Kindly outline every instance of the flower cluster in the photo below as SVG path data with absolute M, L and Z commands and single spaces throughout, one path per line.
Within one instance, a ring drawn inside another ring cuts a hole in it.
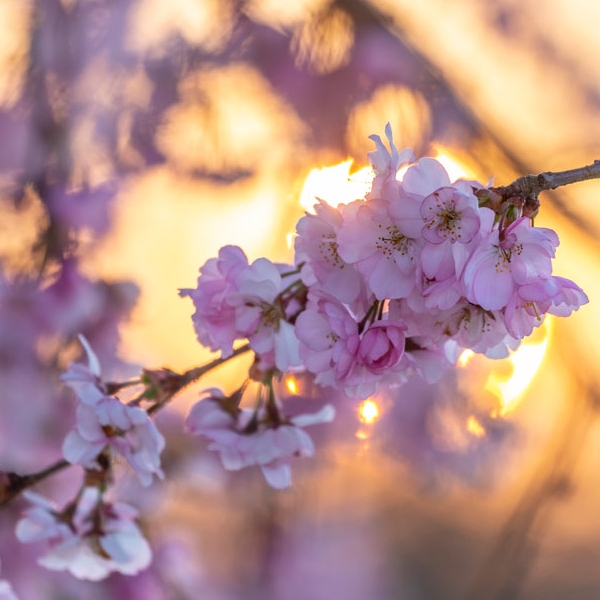
M 256 410 L 240 409 L 218 389 L 210 389 L 205 392 L 205 396 L 193 406 L 186 420 L 186 427 L 191 433 L 200 435 L 211 441 L 209 449 L 219 452 L 223 464 L 226 469 L 235 470 L 254 465 L 259 466 L 267 482 L 276 489 L 288 488 L 291 483 L 291 471 L 290 464 L 292 456 L 313 456 L 315 446 L 303 427 L 332 421 L 335 412 L 331 405 L 326 405 L 316 413 L 286 418 L 281 414 L 280 407 L 272 400 L 266 407 Z
M 298 352 L 299 345 L 294 330 L 293 323 L 302 306 L 298 282 L 286 287 L 286 266 L 274 264 L 264 257 L 250 264 L 242 250 L 235 246 L 225 246 L 220 251 L 218 257 L 208 260 L 201 270 L 201 274 L 197 289 L 182 289 L 179 295 L 192 297 L 196 310 L 193 319 L 199 342 L 214 351 L 220 350 L 224 358 L 232 355 L 234 340 L 247 338 L 251 347 L 265 366 L 276 366 L 281 372 L 302 365 Z
M 263 257 L 251 262 L 238 246 L 225 246 L 202 266 L 196 288 L 180 290 L 180 295 L 192 299 L 195 309 L 192 319 L 199 343 L 220 354 L 222 359 L 179 375 L 168 369 L 143 371 L 140 380 L 110 384 L 103 382 L 98 358 L 84 337 L 78 337 L 87 355 L 87 365 L 73 363 L 60 378 L 77 395 L 76 424 L 64 439 L 62 464 L 80 465 L 86 473 L 78 495 L 62 511 L 37 494 L 26 493 L 31 504 L 15 529 L 20 542 L 47 541 L 48 551 L 38 562 L 52 570 L 67 570 L 80 579 L 100 580 L 114 571 L 132 575 L 149 566 L 152 552 L 135 522 L 136 510 L 126 504 L 105 501 L 106 490 L 113 479 L 112 456 L 124 458 L 144 487 L 163 476 L 160 459 L 165 442 L 151 418 L 171 397 L 221 362 L 249 349 L 255 354 L 250 373 L 237 391 L 228 396 L 215 387 L 205 391 L 186 417 L 186 431 L 208 440 L 208 449 L 217 453 L 228 471 L 258 466 L 269 485 L 279 490 L 290 486 L 292 458 L 314 455 L 313 441 L 303 428 L 332 421 L 335 410 L 330 403 L 313 413 L 290 416 L 275 392 L 274 380 L 289 372 L 307 372 L 316 385 L 334 388 L 350 398 L 364 400 L 382 387 L 398 387 L 414 374 L 434 383 L 466 348 L 493 357 L 504 357 L 548 315 L 567 316 L 589 300 L 573 281 L 553 275 L 552 263 L 559 241 L 553 230 L 534 226 L 527 205 L 506 201 L 492 188 L 471 180 L 452 181 L 440 163 L 428 157 L 416 161 L 411 150 L 397 151 L 388 125 L 386 132 L 389 148 L 375 135 L 376 150 L 369 155 L 374 174 L 371 190 L 364 198 L 334 207 L 321 200 L 297 224 L 294 264 L 276 264 Z M 125 404 L 116 394 L 129 385 L 145 386 L 143 392 Z M 253 406 L 247 402 L 251 388 L 258 391 Z M 0 594 L 9 590 L 0 580 Z
M 535 226 L 518 205 L 492 203 L 493 191 L 478 182 L 462 180 L 452 182 L 440 162 L 427 157 L 414 162 L 412 150 L 397 151 L 388 125 L 386 129 L 389 150 L 378 136 L 372 136 L 377 149 L 368 155 L 374 172 L 373 186 L 365 198 L 333 208 L 321 200 L 297 224 L 294 266 L 275 265 L 262 257 L 250 265 L 239 247 L 227 246 L 201 268 L 197 288 L 180 291 L 193 300 L 196 311 L 192 318 L 200 342 L 225 357 L 231 355 L 236 340 L 247 339 L 260 364 L 259 375 L 270 368 L 282 371 L 302 368 L 314 374 L 316 383 L 344 390 L 348 397 L 365 398 L 374 393 L 378 385 L 400 385 L 414 372 L 434 382 L 465 348 L 496 358 L 505 356 L 541 323 L 545 314 L 566 316 L 588 301 L 584 292 L 572 281 L 552 275 L 552 263 L 559 241 L 555 231 Z
M 160 454 L 164 446 L 164 440 L 146 411 L 136 406 L 125 405 L 116 397 L 108 394 L 106 385 L 102 382 L 99 361 L 84 337 L 80 336 L 80 340 L 86 351 L 88 358 L 88 366 L 73 363 L 63 375 L 61 379 L 75 391 L 80 401 L 77 407 L 77 425 L 66 437 L 63 444 L 63 457 L 72 464 L 80 464 L 89 469 L 98 468 L 98 458 L 106 452 L 115 452 L 124 457 L 133 469 L 144 487 L 150 485 L 153 475 L 162 478 L 163 474 L 160 465 Z
M 48 544 L 48 552 L 38 560 L 39 564 L 51 570 L 67 570 L 77 578 L 97 581 L 116 571 L 129 575 L 135 574 L 147 567 L 151 559 L 151 551 L 134 520 L 138 512 L 126 503 L 106 503 L 97 487 L 84 487 L 76 500 L 60 511 L 53 504 L 37 494 L 24 492 L 31 505 L 17 524 L 16 533 L 18 540 L 25 543 L 44 541 Z

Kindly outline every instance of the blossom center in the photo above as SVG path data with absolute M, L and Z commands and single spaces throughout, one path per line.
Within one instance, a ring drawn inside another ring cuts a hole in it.
M 332 266 L 342 269 L 344 268 L 345 264 L 338 253 L 338 244 L 334 235 L 327 235 L 323 241 L 319 242 L 318 247 L 320 253 L 324 260 Z
M 265 326 L 277 331 L 279 330 L 281 320 L 285 318 L 281 310 L 278 306 L 271 304 L 266 304 L 266 303 L 261 306 L 261 316 L 260 323 Z
M 390 259 L 394 257 L 394 253 L 397 252 L 404 256 L 405 255 L 409 254 L 411 242 L 411 239 L 402 234 L 395 225 L 391 224 L 385 225 L 379 224 L 379 229 L 384 229 L 385 233 L 377 237 L 376 242 L 376 247 L 386 258 Z
M 494 265 L 496 273 L 501 273 L 505 271 L 511 273 L 512 269 L 510 265 L 514 255 L 518 256 L 522 254 L 523 250 L 522 244 L 509 240 L 503 240 L 497 248 L 498 250 L 497 255 L 497 259 Z

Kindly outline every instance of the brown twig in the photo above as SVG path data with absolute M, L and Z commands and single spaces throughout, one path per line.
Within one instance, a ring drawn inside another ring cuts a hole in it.
M 0 473 L 0 508 L 5 507 L 25 489 L 30 487 L 70 465 L 66 460 L 62 459 L 42 470 L 35 473 L 24 475 L 19 475 L 15 473 Z
M 592 164 L 579 168 L 558 172 L 543 172 L 537 175 L 528 175 L 520 177 L 507 186 L 493 187 L 494 191 L 498 193 L 505 199 L 516 196 L 525 197 L 536 197 L 543 191 L 555 189 L 559 187 L 587 180 L 600 178 L 600 160 L 595 160 Z
M 210 371 L 231 359 L 250 350 L 249 344 L 246 344 L 233 351 L 231 355 L 226 358 L 218 358 L 204 365 L 190 369 L 182 374 L 178 374 L 172 371 L 166 370 L 161 370 L 153 371 L 145 370 L 144 373 L 151 381 L 163 379 L 157 385 L 158 394 L 153 405 L 147 409 L 148 414 L 152 415 L 165 406 L 175 395 Z

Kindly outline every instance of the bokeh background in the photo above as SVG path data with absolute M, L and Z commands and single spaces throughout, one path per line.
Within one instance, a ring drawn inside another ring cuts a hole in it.
M 506 185 L 521 174 L 581 167 L 600 157 L 600 6 L 591 0 L 418 0 L 1 0 L 0 17 L 0 470 L 23 473 L 37 470 L 59 458 L 62 438 L 74 420 L 74 399 L 58 385 L 58 374 L 80 352 L 74 336 L 83 332 L 100 355 L 106 374 L 115 379 L 135 374 L 140 366 L 185 369 L 212 358 L 196 342 L 190 319 L 192 305 L 178 297 L 177 288 L 194 286 L 199 266 L 228 242 L 242 246 L 251 259 L 291 260 L 290 239 L 295 223 L 318 195 L 333 203 L 355 199 L 364 191 L 369 137 L 391 123 L 397 145 L 441 160 L 453 174 Z M 151 569 L 136 577 L 113 576 L 99 584 L 80 582 L 34 565 L 41 548 L 20 547 L 12 532 L 22 501 L 0 513 L 1 576 L 11 581 L 22 600 L 114 598 L 244 600 L 590 599 L 600 594 L 600 431 L 598 426 L 600 310 L 600 182 L 586 182 L 543 195 L 537 224 L 554 228 L 561 238 L 555 273 L 574 279 L 588 294 L 591 302 L 568 320 L 549 322 L 512 358 L 497 362 L 464 355 L 461 367 L 433 387 L 416 381 L 372 400 L 371 409 L 314 389 L 306 378 L 283 382 L 280 393 L 289 403 L 335 401 L 339 415 L 333 426 L 314 428 L 317 456 L 294 465 L 294 486 L 287 492 L 270 491 L 257 473 L 227 474 L 199 442 L 182 434 L 182 420 L 199 387 L 188 390 L 157 420 L 170 445 L 164 455 L 167 480 L 142 493 L 125 472 L 117 493 L 141 509 L 143 526 L 156 551 Z M 64 472 L 38 489 L 62 503 L 77 489 L 79 473 Z M 242 359 L 211 374 L 203 384 L 235 389 L 247 364 Z

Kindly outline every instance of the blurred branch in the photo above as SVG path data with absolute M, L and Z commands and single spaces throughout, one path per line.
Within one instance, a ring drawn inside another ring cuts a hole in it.
M 547 529 L 551 511 L 557 501 L 564 500 L 570 496 L 574 488 L 573 473 L 582 454 L 592 426 L 596 421 L 600 404 L 600 396 L 597 390 L 589 388 L 587 393 L 578 394 L 578 402 L 569 403 L 570 414 L 564 421 L 554 443 L 545 454 L 543 464 L 502 528 L 491 552 L 480 569 L 464 600 L 516 600 L 537 555 L 541 536 Z
M 0 473 L 0 509 L 6 506 L 23 491 L 39 482 L 71 465 L 67 461 L 63 459 L 38 472 L 26 475 L 19 475 L 15 473 Z
M 226 358 L 218 358 L 205 365 L 193 368 L 181 374 L 176 373 L 167 369 L 153 370 L 144 370 L 143 375 L 150 387 L 155 393 L 153 398 L 154 404 L 147 409 L 148 414 L 152 415 L 162 408 L 179 392 L 199 379 L 205 374 L 235 357 L 240 355 L 250 350 L 249 344 L 246 344 L 233 351 L 231 355 Z

